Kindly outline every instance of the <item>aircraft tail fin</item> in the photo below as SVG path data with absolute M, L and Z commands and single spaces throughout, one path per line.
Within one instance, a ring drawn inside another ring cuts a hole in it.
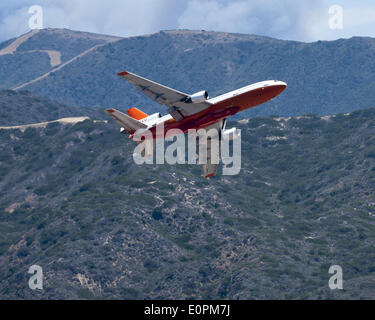
M 127 114 L 131 117 L 137 120 L 141 120 L 149 116 L 145 113 L 144 112 L 134 107 L 132 108 L 127 110 Z
M 146 125 L 137 119 L 136 119 L 117 110 L 112 108 L 106 110 L 106 113 L 110 116 L 117 122 L 130 134 L 132 134 L 139 129 L 143 129 L 147 128 L 147 125 Z

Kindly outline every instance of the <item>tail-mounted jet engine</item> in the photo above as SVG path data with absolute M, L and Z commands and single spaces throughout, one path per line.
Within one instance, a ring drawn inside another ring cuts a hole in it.
M 189 97 L 187 102 L 196 103 L 201 103 L 205 101 L 209 98 L 207 91 L 203 90 L 203 91 L 198 92 L 194 94 L 193 94 Z

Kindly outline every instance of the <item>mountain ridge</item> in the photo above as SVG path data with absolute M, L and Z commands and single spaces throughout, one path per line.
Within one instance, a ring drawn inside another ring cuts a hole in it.
M 31 31 L 17 38 L 11 39 L 0 45 L 0 70 L 3 71 L 3 77 L 0 76 L 0 89 L 4 89 L 23 88 L 22 84 L 24 84 L 56 69 L 74 58 L 79 58 L 82 53 L 94 47 L 120 39 L 119 37 L 76 31 L 65 29 L 48 28 L 40 30 L 36 29 Z M 30 64 L 35 68 L 30 71 Z
M 244 114 L 243 117 L 269 115 L 292 116 L 313 113 L 323 115 L 348 112 L 370 106 L 375 99 L 372 77 L 375 67 L 375 39 L 367 37 L 356 37 L 331 41 L 320 41 L 309 43 L 281 40 L 251 35 L 181 30 L 169 30 L 145 36 L 139 36 L 117 39 L 110 43 L 106 43 L 55 72 L 51 72 L 51 68 L 46 66 L 49 62 L 36 53 L 30 59 L 43 61 L 38 72 L 47 76 L 22 88 L 32 91 L 40 95 L 71 105 L 111 107 L 120 108 L 136 106 L 142 108 L 147 112 L 165 111 L 165 109 L 142 95 L 129 85 L 122 82 L 116 75 L 119 71 L 128 70 L 161 83 L 189 93 L 207 89 L 211 96 L 226 92 L 257 81 L 272 79 L 287 81 L 289 85 L 287 90 L 279 97 L 265 105 L 257 107 Z M 56 49 L 60 39 L 44 43 L 43 49 Z M 35 48 L 25 42 L 24 48 Z M 0 69 L 4 56 L 0 56 Z

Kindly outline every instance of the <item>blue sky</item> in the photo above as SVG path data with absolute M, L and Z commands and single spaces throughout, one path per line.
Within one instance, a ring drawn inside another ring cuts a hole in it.
M 132 36 L 157 32 L 161 30 L 182 28 L 187 29 L 199 29 L 264 35 L 284 39 L 304 41 L 330 40 L 355 36 L 370 36 L 375 37 L 375 0 L 245 0 L 110 0 L 1 0 L 0 7 L 0 42 L 29 31 L 28 22 L 31 15 L 27 12 L 31 5 L 40 5 L 43 9 L 43 26 L 125 36 Z M 331 30 L 328 22 L 330 18 L 329 9 L 333 5 L 340 5 L 343 9 L 343 28 L 339 30 Z

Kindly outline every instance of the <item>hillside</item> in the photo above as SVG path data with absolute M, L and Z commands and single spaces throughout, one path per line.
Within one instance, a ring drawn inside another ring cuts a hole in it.
M 40 298 L 71 299 L 77 298 L 168 299 L 202 298 L 207 299 L 312 299 L 374 299 L 375 211 L 373 196 L 375 189 L 375 108 L 329 117 L 308 116 L 293 118 L 259 118 L 228 123 L 242 129 L 242 172 L 236 176 L 218 176 L 210 180 L 202 179 L 200 166 L 134 165 L 131 155 L 134 146 L 113 124 L 95 123 L 89 120 L 73 125 L 50 124 L 45 128 L 30 128 L 26 130 L 0 130 L 0 299 Z M 34 292 L 27 287 L 28 278 L 27 267 L 37 263 L 44 268 L 44 291 Z M 331 291 L 328 287 L 328 268 L 335 263 L 341 265 L 344 271 L 344 291 Z
M 93 48 L 97 48 L 104 44 L 121 39 L 116 37 L 76 31 L 64 29 L 55 29 L 47 28 L 42 30 L 36 29 L 18 38 L 9 40 L 0 45 L 0 89 L 11 89 L 43 75 L 52 70 L 59 69 L 71 60 Z
M 39 97 L 29 92 L 25 91 L 0 90 L 0 126 L 11 126 L 36 123 L 55 120 L 56 119 L 68 117 L 73 117 L 90 116 L 96 119 L 101 119 L 106 118 L 102 109 L 75 107 L 65 105 L 45 98 Z
M 0 81 L 2 88 L 17 88 L 29 90 L 43 96 L 71 105 L 94 106 L 124 108 L 135 106 L 150 112 L 165 110 L 115 75 L 120 71 L 128 70 L 188 93 L 193 93 L 206 88 L 211 97 L 251 83 L 268 79 L 282 80 L 288 82 L 288 88 L 280 97 L 241 116 L 279 115 L 284 116 L 312 114 L 324 115 L 348 112 L 373 106 L 375 99 L 375 83 L 373 79 L 375 71 L 375 39 L 358 37 L 333 41 L 321 41 L 310 43 L 278 40 L 261 36 L 186 30 L 164 31 L 151 35 L 119 39 L 110 39 L 105 43 L 89 34 L 56 29 L 50 30 L 43 30 L 24 41 L 14 54 L 21 56 L 0 55 L 0 73 L 3 77 Z M 57 50 L 62 52 L 62 59 L 68 59 L 88 48 L 83 55 L 75 58 L 67 64 L 52 68 L 47 54 L 39 51 L 32 52 L 38 48 L 45 50 Z M 83 42 L 80 37 L 90 38 Z M 99 41 L 101 46 L 94 47 Z M 33 78 L 33 82 L 25 82 Z

